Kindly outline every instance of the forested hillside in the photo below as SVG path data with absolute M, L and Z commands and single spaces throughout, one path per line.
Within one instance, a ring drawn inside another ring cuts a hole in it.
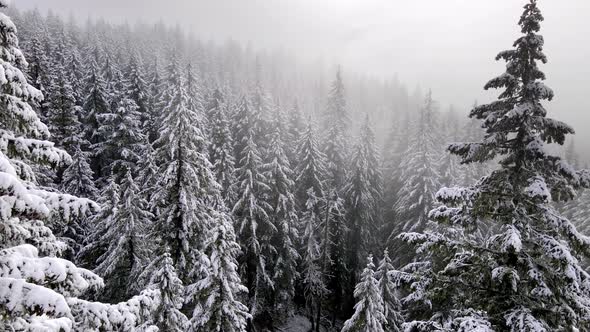
M 545 152 L 544 144 L 564 144 L 573 130 L 565 124 L 546 117 L 545 103 L 554 97 L 536 63 L 547 61 L 539 31 L 542 17 L 534 0 L 530 0 L 519 23 L 523 32 L 512 49 L 497 56 L 509 63 L 505 73 L 487 83 L 485 89 L 503 89 L 497 101 L 474 106 L 470 113 L 437 103 L 435 91 L 409 93 L 399 80 L 382 81 L 347 72 L 345 68 L 303 63 L 282 52 L 259 52 L 231 41 L 223 44 L 202 41 L 162 24 L 114 25 L 101 20 L 81 23 L 54 15 L 5 8 L 0 16 L 0 195 L 0 330 L 13 331 L 278 331 L 293 327 L 294 317 L 304 320 L 306 331 L 583 331 L 590 328 L 590 277 L 580 263 L 590 248 L 590 195 L 580 189 L 590 186 L 590 172 L 576 170 L 583 166 L 571 139 L 562 159 Z

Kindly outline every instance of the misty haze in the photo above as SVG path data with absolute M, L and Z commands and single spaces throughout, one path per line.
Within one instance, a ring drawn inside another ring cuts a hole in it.
M 511 0 L 402 1 L 398 0 L 103 0 L 0 0 L 0 331 L 276 332 L 502 332 L 590 331 L 590 101 L 586 98 L 590 48 L 587 42 L 589 1 Z

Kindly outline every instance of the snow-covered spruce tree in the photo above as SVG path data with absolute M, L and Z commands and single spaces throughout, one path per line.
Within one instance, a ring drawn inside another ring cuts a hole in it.
M 101 208 L 100 212 L 93 215 L 87 222 L 86 233 L 88 234 L 84 242 L 84 247 L 78 252 L 76 260 L 83 266 L 87 268 L 94 268 L 99 257 L 103 255 L 108 248 L 108 243 L 102 241 L 103 235 L 108 231 L 106 225 L 111 224 L 117 212 L 119 204 L 119 187 L 113 179 L 108 179 L 106 184 L 102 189 L 98 197 L 97 201 Z
M 188 318 L 182 312 L 184 288 L 182 282 L 177 275 L 171 255 L 166 250 L 165 254 L 159 257 L 157 261 L 153 264 L 156 268 L 150 282 L 159 292 L 160 303 L 155 312 L 154 322 L 158 327 L 160 331 L 177 332 L 186 332 L 189 325 Z
M 48 118 L 53 139 L 58 146 L 64 149 L 69 153 L 74 154 L 74 145 L 78 145 L 79 134 L 81 130 L 81 126 L 79 120 L 79 116 L 80 108 L 75 105 L 76 101 L 72 87 L 67 76 L 63 75 L 64 70 L 64 66 L 57 66 L 58 73 L 55 74 L 54 80 L 50 86 L 50 90 L 48 94 L 49 111 Z
M 342 201 L 342 195 L 347 173 L 347 141 L 349 134 L 350 120 L 347 110 L 341 73 L 339 68 L 328 96 L 323 125 L 325 133 L 323 151 L 326 155 L 327 167 L 327 178 L 326 189 L 328 200 L 328 205 L 334 207 Z M 348 289 L 346 281 L 348 268 L 345 263 L 346 248 L 345 240 L 347 231 L 345 227 L 343 205 L 339 208 L 330 210 L 340 212 L 326 214 L 323 229 L 328 237 L 323 241 L 331 247 L 328 254 L 330 270 L 328 275 L 330 276 L 328 286 L 331 292 L 331 306 L 333 310 L 332 321 L 335 322 L 337 312 L 341 311 L 341 306 L 348 312 L 352 307 L 352 303 L 343 303 L 342 299 L 346 298 L 345 293 L 352 292 L 352 289 Z
M 311 119 L 309 119 L 304 133 L 299 141 L 297 152 L 299 162 L 295 170 L 297 189 L 297 198 L 299 209 L 302 213 L 301 218 L 302 236 L 301 240 L 302 250 L 302 257 L 301 276 L 308 315 L 312 323 L 312 330 L 319 331 L 319 324 L 321 317 L 321 304 L 328 291 L 326 287 L 326 272 L 322 269 L 321 254 L 320 225 L 322 221 L 324 203 L 324 180 L 326 172 L 325 157 L 319 147 Z
M 438 132 L 436 128 L 437 122 L 437 116 L 434 102 L 430 93 L 428 93 L 416 119 L 412 123 L 409 145 L 400 164 L 402 185 L 397 195 L 397 200 L 395 204 L 396 213 L 395 226 L 389 237 L 390 245 L 395 256 L 394 261 L 400 263 L 408 263 L 412 257 L 411 249 L 396 237 L 403 232 L 420 232 L 425 230 L 428 220 L 428 212 L 435 207 L 435 193 L 440 188 L 439 181 L 440 177 L 438 173 L 441 156 Z
M 368 258 L 368 263 L 362 274 L 360 282 L 356 286 L 354 292 L 354 296 L 357 300 L 355 307 L 355 311 L 352 317 L 345 322 L 341 332 L 384 332 L 384 325 L 386 321 L 384 314 L 384 309 L 383 300 L 378 286 L 378 282 L 375 277 L 373 258 L 370 254 Z
M 124 79 L 125 95 L 132 100 L 137 106 L 137 111 L 140 116 L 139 120 L 141 124 L 140 126 L 143 130 L 143 125 L 149 120 L 147 86 L 143 74 L 142 68 L 140 65 L 140 61 L 136 54 L 132 54 L 126 67 L 124 70 Z
M 110 109 L 105 89 L 105 83 L 101 75 L 100 70 L 95 62 L 90 62 L 89 76 L 86 80 L 86 97 L 84 101 L 82 115 L 83 113 L 84 137 L 91 145 L 91 167 L 98 179 L 104 177 L 103 171 L 105 162 L 99 153 L 97 147 L 100 147 L 106 138 L 101 136 L 99 131 L 101 124 L 99 119 L 101 115 L 110 113 Z
M 378 286 L 383 303 L 383 313 L 385 317 L 385 321 L 383 325 L 385 331 L 394 332 L 402 331 L 401 326 L 404 320 L 400 312 L 401 310 L 401 304 L 396 294 L 396 290 L 397 284 L 393 276 L 394 270 L 391 259 L 390 260 L 388 249 L 385 249 L 383 258 L 379 263 L 375 276 L 378 281 Z
M 485 89 L 504 88 L 497 101 L 477 107 L 471 111 L 471 117 L 482 119 L 486 134 L 482 142 L 451 145 L 448 150 L 461 157 L 464 163 L 483 162 L 499 156 L 499 168 L 469 188 L 442 188 L 436 196 L 444 205 L 432 211 L 430 216 L 440 222 L 442 232 L 404 234 L 403 238 L 412 243 L 420 244 L 420 250 L 431 258 L 420 277 L 412 279 L 412 291 L 405 301 L 408 305 L 413 302 L 427 303 L 431 310 L 422 311 L 410 318 L 419 320 L 409 324 L 408 328 L 429 324 L 455 330 L 467 319 L 484 331 L 577 331 L 590 329 L 590 276 L 580 265 L 579 258 L 590 251 L 590 238 L 579 233 L 571 222 L 557 212 L 550 203 L 571 199 L 577 188 L 590 186 L 587 171 L 577 172 L 559 157 L 549 155 L 544 148 L 545 143 L 563 144 L 567 134 L 574 132 L 567 124 L 546 117 L 547 113 L 542 102 L 553 99 L 553 91 L 542 83 L 545 78 L 536 63 L 547 61 L 543 51 L 544 40 L 538 33 L 543 18 L 535 0 L 529 0 L 519 21 L 523 35 L 517 39 L 512 50 L 501 52 L 497 58 L 508 62 L 507 71 L 486 84 Z M 493 222 L 495 233 L 482 240 L 472 236 L 471 230 L 478 228 L 482 220 Z
M 248 292 L 247 288 L 242 285 L 238 270 L 237 258 L 240 253 L 240 247 L 236 240 L 233 226 L 229 215 L 224 211 L 213 216 L 215 225 L 207 239 L 206 250 L 210 262 L 209 275 L 191 286 L 200 295 L 193 313 L 189 331 L 196 332 L 241 332 L 246 331 L 247 321 L 251 317 L 246 306 L 239 301 L 240 296 Z
M 193 107 L 186 89 L 184 76 L 180 72 L 176 58 L 172 58 L 168 71 L 168 85 L 164 95 L 165 106 L 159 120 L 160 126 L 159 137 L 154 143 L 159 176 L 152 199 L 152 207 L 156 214 L 155 232 L 162 240 L 161 244 L 170 248 L 170 254 L 179 277 L 186 285 L 191 280 L 197 280 L 201 277 L 196 275 L 202 255 L 202 248 L 210 222 L 211 198 L 219 193 L 219 185 L 215 180 L 207 154 L 207 146 L 202 130 L 201 114 Z
M 84 96 L 83 79 L 84 67 L 81 62 L 80 53 L 76 47 L 72 46 L 69 50 L 69 58 L 65 65 L 66 71 L 70 84 L 72 88 L 74 98 L 76 106 L 83 106 Z
M 297 158 L 297 151 L 298 143 L 302 134 L 305 129 L 305 122 L 300 109 L 299 105 L 297 101 L 295 101 L 292 108 L 288 112 L 287 116 L 286 131 L 285 136 L 286 152 L 289 159 L 291 165 L 296 165 L 298 161 Z
M 389 129 L 388 136 L 384 146 L 383 155 L 383 168 L 382 172 L 384 181 L 383 186 L 383 223 L 380 232 L 381 234 L 380 241 L 387 240 L 395 227 L 394 221 L 396 216 L 395 204 L 398 198 L 398 194 L 403 184 L 401 175 L 402 171 L 400 165 L 403 159 L 404 153 L 407 151 L 410 137 L 410 116 L 407 110 L 400 116 L 394 116 L 394 120 Z
M 270 241 L 277 231 L 268 214 L 272 208 L 266 200 L 269 190 L 266 177 L 262 169 L 262 159 L 254 138 L 254 130 L 250 127 L 245 137 L 240 138 L 246 141 L 240 156 L 240 167 L 236 169 L 237 179 L 238 179 L 236 192 L 240 193 L 232 212 L 235 215 L 239 242 L 242 248 L 242 256 L 240 260 L 242 278 L 249 291 L 249 301 L 250 312 L 254 319 L 268 320 L 271 308 L 268 303 L 274 284 L 266 262 L 271 262 L 271 254 L 276 250 Z
M 92 199 L 96 199 L 99 195 L 98 190 L 94 184 L 93 173 L 88 161 L 89 157 L 87 152 L 82 151 L 79 145 L 75 145 L 73 149 L 72 163 L 64 170 L 61 186 L 62 190 L 67 193 L 75 196 Z
M 230 123 L 228 119 L 227 108 L 220 90 L 216 89 L 211 97 L 209 104 L 210 138 L 209 159 L 213 165 L 213 171 L 217 180 L 222 188 L 222 196 L 228 206 L 232 205 L 236 198 L 236 194 L 233 190 L 236 181 L 235 176 L 235 162 L 233 148 L 234 144 L 230 128 Z
M 323 197 L 324 193 L 324 183 L 327 172 L 326 165 L 326 157 L 321 150 L 314 125 L 311 118 L 308 118 L 306 127 L 299 140 L 297 148 L 297 158 L 298 162 L 295 169 L 296 197 L 300 210 L 304 210 L 307 204 L 309 190 L 312 189 L 314 194 Z
M 344 87 L 340 70 L 338 70 L 335 81 L 332 84 L 330 92 L 327 101 L 326 110 L 324 114 L 323 127 L 325 134 L 323 148 L 323 152 L 326 154 L 329 182 L 330 187 L 336 191 L 341 191 L 346 179 L 346 170 L 348 153 L 347 152 L 347 140 L 349 133 L 350 121 L 348 112 L 346 108 L 346 102 L 344 94 Z
M 34 173 L 30 165 L 37 162 L 58 165 L 71 160 L 67 153 L 54 147 L 53 143 L 43 140 L 49 136 L 48 128 L 38 119 L 29 102 L 41 101 L 43 97 L 39 90 L 28 84 L 22 71 L 26 68 L 27 63 L 18 47 L 16 27 L 3 12 L 0 16 L 0 108 L 0 143 L 0 184 L 0 194 L 3 202 L 0 217 L 0 330 L 37 330 L 52 331 L 71 330 L 74 318 L 69 302 L 89 289 L 102 286 L 101 279 L 89 271 L 78 268 L 71 262 L 55 257 L 65 249 L 65 244 L 57 240 L 43 222 L 56 215 L 65 219 L 83 214 L 98 208 L 95 203 L 88 200 L 37 189 Z M 0 7 L 6 7 L 7 1 L 0 0 Z
M 96 260 L 97 266 L 93 271 L 104 278 L 106 287 L 99 297 L 111 303 L 121 301 L 139 293 L 138 277 L 146 263 L 147 257 L 145 235 L 152 217 L 147 210 L 147 203 L 140 195 L 140 190 L 129 171 L 128 171 L 120 186 L 120 199 L 114 216 L 103 221 L 105 230 L 99 240 L 109 248 Z
M 264 166 L 266 178 L 269 186 L 268 201 L 270 205 L 269 216 L 276 230 L 271 240 L 272 246 L 276 249 L 271 259 L 273 273 L 272 277 L 274 284 L 272 299 L 273 313 L 273 321 L 282 322 L 293 314 L 293 300 L 295 296 L 295 281 L 298 276 L 297 263 L 299 256 L 296 246 L 299 241 L 297 228 L 298 224 L 298 218 L 294 193 L 295 184 L 293 180 L 294 174 L 284 149 L 278 119 L 274 119 L 274 130 L 269 140 L 270 143 L 266 158 L 267 162 Z
M 81 151 L 77 143 L 73 149 L 75 153 L 71 162 L 63 172 L 60 186 L 63 192 L 79 197 L 94 199 L 98 198 L 98 191 L 95 186 L 92 177 L 93 174 L 87 161 L 87 153 Z M 87 220 L 87 216 L 76 216 L 65 218 L 53 218 L 46 224 L 54 230 L 54 234 L 62 241 L 68 244 L 68 250 L 62 254 L 64 258 L 73 259 L 84 245 L 85 239 L 88 234 Z
M 368 253 L 375 242 L 375 237 L 379 221 L 378 210 L 381 205 L 382 187 L 379 157 L 375 143 L 375 137 L 367 116 L 360 130 L 360 136 L 354 148 L 350 169 L 344 189 L 344 195 L 346 199 L 347 211 L 346 220 L 349 231 L 347 241 L 348 245 L 347 260 L 347 265 L 350 270 L 349 281 L 354 287 L 357 279 L 357 274 L 362 269 L 361 262 Z
M 98 132 L 104 140 L 96 145 L 95 153 L 102 157 L 102 162 L 104 166 L 102 174 L 110 174 L 119 184 L 125 177 L 127 172 L 131 171 L 134 176 L 137 172 L 137 164 L 141 158 L 141 155 L 144 150 L 145 139 L 141 129 L 141 115 L 138 110 L 138 105 L 130 98 L 126 96 L 121 96 L 114 112 L 99 115 L 99 120 L 101 126 Z

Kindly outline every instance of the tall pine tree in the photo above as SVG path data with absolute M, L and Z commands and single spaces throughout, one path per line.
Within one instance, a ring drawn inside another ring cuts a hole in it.
M 545 76 L 537 64 L 548 61 L 543 52 L 544 38 L 538 34 L 543 17 L 535 0 L 529 0 L 519 21 L 522 34 L 514 44 L 514 49 L 501 52 L 496 59 L 507 61 L 506 72 L 486 84 L 485 89 L 503 89 L 497 101 L 477 107 L 471 111 L 471 117 L 483 120 L 483 126 L 486 130 L 485 138 L 481 142 L 450 145 L 449 151 L 461 157 L 464 163 L 482 162 L 499 157 L 499 168 L 469 188 L 442 188 L 436 196 L 444 205 L 432 211 L 431 216 L 440 223 L 441 231 L 421 234 L 409 233 L 402 236 L 411 243 L 418 243 L 433 265 L 414 265 L 426 267 L 418 279 L 413 279 L 412 291 L 408 298 L 415 302 L 429 303 L 430 310 L 417 311 L 413 318 L 421 321 L 411 323 L 414 327 L 427 324 L 456 329 L 469 319 L 471 329 L 514 331 L 576 331 L 590 329 L 590 276 L 580 265 L 580 258 L 590 252 L 590 242 L 587 237 L 579 233 L 571 222 L 559 214 L 550 203 L 569 200 L 573 197 L 576 189 L 590 185 L 587 171 L 577 172 L 566 162 L 546 151 L 545 144 L 552 143 L 563 144 L 567 135 L 573 133 L 572 127 L 548 117 L 543 102 L 553 99 L 553 92 L 543 82 Z M 473 232 L 486 220 L 493 223 L 495 232 L 483 239 L 473 236 Z

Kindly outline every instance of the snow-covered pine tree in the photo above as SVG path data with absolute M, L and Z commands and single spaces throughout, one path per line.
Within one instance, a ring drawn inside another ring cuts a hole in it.
M 384 181 L 383 188 L 383 224 L 381 228 L 381 235 L 380 240 L 386 240 L 392 232 L 395 227 L 394 219 L 395 221 L 396 213 L 395 204 L 398 198 L 398 194 L 403 184 L 401 175 L 402 169 L 400 166 L 405 152 L 407 151 L 410 137 L 410 116 L 407 110 L 401 116 L 396 114 L 393 118 L 394 120 L 390 126 L 386 141 L 384 146 L 383 159 L 383 177 Z
M 309 190 L 312 189 L 314 194 L 321 198 L 324 194 L 324 183 L 327 172 L 326 163 L 326 157 L 321 150 L 312 119 L 308 117 L 306 127 L 299 139 L 297 149 L 298 162 L 295 170 L 296 180 L 296 197 L 301 211 L 304 210 L 307 204 Z
M 325 164 L 325 156 L 320 150 L 311 119 L 309 119 L 305 130 L 298 143 L 297 152 L 299 162 L 295 170 L 297 189 L 297 198 L 299 209 L 302 213 L 301 218 L 302 236 L 301 240 L 302 246 L 302 263 L 301 274 L 307 311 L 312 324 L 312 330 L 319 331 L 319 324 L 321 317 L 321 305 L 324 298 L 329 292 L 326 286 L 326 271 L 322 268 L 321 256 L 320 225 L 322 221 L 324 203 L 324 179 L 327 172 Z
M 207 145 L 202 130 L 201 115 L 191 102 L 186 89 L 184 76 L 180 73 L 178 61 L 173 57 L 168 67 L 167 90 L 163 92 L 165 106 L 158 121 L 160 124 L 159 137 L 154 143 L 159 176 L 152 200 L 152 207 L 156 214 L 155 233 L 161 237 L 162 245 L 169 247 L 176 271 L 185 284 L 200 277 L 194 274 L 200 269 L 199 262 L 202 258 L 202 246 L 211 223 L 209 211 L 211 207 L 212 197 L 218 194 L 219 186 L 215 180 L 207 154 Z
M 349 307 L 353 304 L 343 303 L 342 299 L 348 297 L 344 294 L 353 290 L 345 288 L 348 268 L 346 264 L 346 245 L 345 241 L 347 231 L 344 220 L 344 210 L 341 197 L 347 174 L 347 141 L 349 134 L 350 120 L 346 105 L 344 86 L 339 68 L 328 96 L 323 125 L 325 134 L 323 148 L 327 163 L 327 180 L 326 184 L 327 202 L 331 213 L 326 213 L 323 223 L 323 231 L 328 237 L 324 239 L 325 244 L 329 244 L 331 250 L 325 252 L 325 260 L 329 262 L 330 270 L 328 274 L 330 278 L 328 286 L 331 293 L 332 321 L 335 322 L 337 312 L 341 311 L 339 306 Z
M 76 103 L 74 92 L 67 76 L 62 74 L 65 70 L 62 65 L 57 65 L 55 74 L 47 96 L 48 108 L 48 118 L 53 139 L 58 146 L 66 150 L 68 153 L 73 154 L 75 145 L 79 145 L 79 134 L 82 129 L 79 120 L 79 114 L 80 110 Z
M 360 282 L 356 286 L 354 292 L 354 296 L 357 300 L 355 307 L 355 311 L 352 317 L 345 322 L 341 332 L 384 332 L 384 325 L 386 322 L 386 318 L 384 314 L 384 309 L 383 300 L 378 286 L 378 282 L 375 278 L 374 266 L 372 254 L 368 258 L 368 262 L 366 267 L 362 273 Z
M 210 138 L 209 159 L 213 165 L 213 171 L 222 189 L 222 195 L 227 206 L 231 206 L 235 202 L 236 196 L 234 185 L 236 183 L 235 172 L 235 162 L 233 148 L 234 144 L 232 136 L 228 114 L 227 105 L 224 101 L 223 93 L 217 88 L 212 95 L 209 104 Z
M 139 195 L 140 191 L 129 170 L 120 185 L 120 195 L 119 202 L 115 215 L 103 222 L 105 230 L 99 240 L 109 248 L 96 261 L 97 266 L 93 271 L 104 278 L 106 286 L 100 297 L 110 303 L 117 302 L 138 294 L 141 289 L 137 279 L 147 261 L 147 245 L 144 237 L 152 216 L 147 210 L 147 202 Z
M 104 235 L 108 230 L 105 225 L 112 224 L 117 212 L 119 206 L 120 188 L 114 180 L 108 179 L 106 185 L 102 188 L 97 201 L 101 208 L 99 212 L 91 217 L 86 224 L 85 230 L 87 235 L 84 243 L 84 247 L 77 253 L 77 261 L 83 266 L 87 268 L 94 268 L 99 257 L 103 255 L 110 245 L 102 240 Z
M 323 125 L 323 129 L 325 133 L 323 151 L 326 155 L 329 175 L 330 187 L 337 191 L 341 190 L 346 180 L 347 140 L 349 134 L 350 120 L 346 105 L 344 86 L 340 69 L 336 72 L 336 77 L 332 85 L 327 101 L 326 110 L 324 114 Z
M 98 198 L 99 194 L 98 190 L 94 184 L 93 173 L 88 161 L 88 153 L 83 151 L 77 143 L 73 149 L 72 163 L 64 170 L 61 187 L 64 192 L 79 197 L 94 199 Z
M 173 260 L 170 255 L 167 251 L 156 260 L 152 265 L 157 267 L 151 279 L 151 283 L 159 292 L 160 303 L 155 312 L 154 322 L 161 331 L 174 332 L 186 332 L 189 325 L 188 319 L 181 311 L 183 304 L 184 287 L 175 270 Z
M 380 224 L 378 210 L 381 205 L 382 185 L 379 157 L 375 144 L 375 137 L 367 114 L 365 121 L 360 130 L 360 136 L 354 148 L 350 169 L 344 189 L 344 195 L 346 199 L 347 211 L 346 219 L 348 231 L 347 236 L 347 244 L 346 262 L 350 272 L 348 276 L 349 287 L 353 289 L 357 281 L 357 277 L 362 269 L 361 262 L 376 242 L 375 237 Z M 354 304 L 354 299 L 351 292 L 348 300 Z
M 147 88 L 147 83 L 145 82 L 139 58 L 134 52 L 131 56 L 127 65 L 124 70 L 124 79 L 125 95 L 132 100 L 137 106 L 137 111 L 140 116 L 140 128 L 143 129 L 143 125 L 149 120 Z
M 98 148 L 94 151 L 101 156 L 104 167 L 102 174 L 109 174 L 114 177 L 115 181 L 120 182 L 125 178 L 127 172 L 129 171 L 135 176 L 137 172 L 137 165 L 145 149 L 144 145 L 145 141 L 141 128 L 141 115 L 138 110 L 138 105 L 130 98 L 126 96 L 121 96 L 114 112 L 99 115 L 99 120 L 101 126 L 97 133 L 105 139 L 101 143 L 94 145 Z
M 157 60 L 152 67 L 152 71 L 147 84 L 147 104 L 146 109 L 148 113 L 147 119 L 143 124 L 143 132 L 148 138 L 148 142 L 153 143 L 158 137 L 158 131 L 159 127 L 158 120 L 160 116 L 161 107 L 159 98 L 162 91 L 163 84 L 162 83 L 160 77 Z
M 90 62 L 89 76 L 86 81 L 86 97 L 83 106 L 83 111 L 84 137 L 91 145 L 91 167 L 97 178 L 101 178 L 105 175 L 103 171 L 105 165 L 105 161 L 97 151 L 97 147 L 105 141 L 105 137 L 101 136 L 99 131 L 101 126 L 100 119 L 101 115 L 110 113 L 110 109 L 105 91 L 105 83 L 101 75 L 100 70 L 96 62 Z
M 571 222 L 559 214 L 551 204 L 552 200 L 558 202 L 571 199 L 577 188 L 590 186 L 587 171 L 577 172 L 565 161 L 546 152 L 545 143 L 563 144 L 567 135 L 573 133 L 573 129 L 564 123 L 548 118 L 543 103 L 553 99 L 553 92 L 542 81 L 546 78 L 537 65 L 548 61 L 543 52 L 544 38 L 538 34 L 543 17 L 535 0 L 529 0 L 519 21 L 522 34 L 514 44 L 514 49 L 501 52 L 496 59 L 507 61 L 506 72 L 486 84 L 485 89 L 504 89 L 497 101 L 474 108 L 469 116 L 482 120 L 487 133 L 481 142 L 450 145 L 449 150 L 461 157 L 464 163 L 483 162 L 499 157 L 499 168 L 469 188 L 442 188 L 436 196 L 444 204 L 429 214 L 441 224 L 442 231 L 422 234 L 408 233 L 402 236 L 409 242 L 420 244 L 419 249 L 429 257 L 433 265 L 413 264 L 425 267 L 420 278 L 413 278 L 412 290 L 405 303 L 419 302 L 427 303 L 430 310 L 424 310 L 410 318 L 419 320 L 408 325 L 408 329 L 420 324 L 437 324 L 456 331 L 465 318 L 478 323 L 470 329 L 513 331 L 577 331 L 590 329 L 590 276 L 580 265 L 579 259 L 589 253 L 590 239 L 579 233 Z M 482 220 L 494 223 L 494 233 L 481 240 L 470 232 L 478 228 Z
M 272 209 L 267 200 L 269 189 L 265 175 L 262 169 L 262 158 L 255 140 L 253 127 L 247 127 L 246 136 L 237 138 L 245 141 L 239 157 L 240 167 L 236 169 L 237 178 L 236 191 L 239 195 L 232 211 L 236 219 L 238 238 L 243 253 L 240 260 L 242 278 L 249 291 L 249 302 L 250 312 L 255 320 L 259 318 L 264 324 L 271 309 L 268 302 L 274 286 L 267 262 L 271 262 L 271 254 L 276 250 L 269 241 L 277 231 L 268 214 Z
M 299 241 L 297 228 L 298 224 L 298 217 L 295 200 L 294 191 L 295 184 L 293 180 L 294 174 L 285 151 L 277 115 L 274 121 L 274 131 L 270 134 L 269 145 L 266 158 L 267 162 L 264 166 L 265 174 L 269 188 L 268 200 L 271 209 L 267 212 L 276 230 L 271 239 L 275 252 L 269 263 L 273 265 L 269 268 L 274 272 L 272 276 L 274 284 L 272 303 L 274 310 L 272 317 L 274 322 L 283 322 L 294 313 L 293 302 L 295 295 L 295 281 L 298 277 L 297 262 L 300 258 L 296 246 Z
M 378 225 L 378 212 L 382 195 L 382 179 L 380 169 L 379 156 L 375 144 L 375 137 L 367 114 L 365 121 L 360 130 L 360 136 L 354 148 L 349 174 L 344 189 L 348 209 L 346 220 L 350 231 L 348 240 L 349 260 L 348 266 L 356 274 L 360 260 L 367 255 L 374 242 L 374 238 Z
M 408 263 L 413 256 L 410 249 L 396 236 L 404 232 L 420 232 L 425 230 L 428 220 L 428 213 L 434 207 L 436 191 L 440 188 L 438 171 L 441 157 L 440 144 L 437 128 L 437 115 L 434 102 L 430 91 L 426 97 L 424 103 L 419 112 L 419 116 L 412 123 L 411 135 L 408 148 L 405 153 L 400 165 L 402 169 L 401 178 L 403 184 L 398 193 L 395 205 L 396 213 L 395 226 L 389 237 L 390 245 L 395 256 L 394 261 L 398 263 Z
M 57 214 L 64 218 L 80 216 L 99 207 L 93 202 L 75 197 L 42 190 L 36 187 L 35 174 L 30 165 L 36 162 L 58 165 L 70 161 L 69 154 L 56 148 L 53 143 L 45 140 L 49 135 L 48 127 L 39 120 L 29 102 L 41 101 L 43 97 L 39 90 L 28 84 L 22 71 L 28 65 L 19 48 L 16 28 L 10 18 L 0 12 L 0 88 L 2 92 L 0 96 L 0 120 L 1 126 L 0 139 L 3 143 L 0 147 L 0 179 L 3 204 L 0 215 L 2 227 L 0 234 L 0 330 L 42 330 L 49 331 L 72 330 L 74 318 L 70 303 L 87 290 L 103 286 L 100 278 L 89 271 L 78 268 L 71 262 L 55 257 L 65 249 L 64 243 L 57 241 L 50 229 L 43 223 Z M 6 7 L 8 1 L 0 0 L 0 8 Z
M 297 158 L 297 151 L 298 143 L 302 134 L 305 129 L 305 125 L 303 117 L 301 112 L 300 107 L 297 101 L 295 101 L 292 108 L 288 111 L 287 118 L 285 138 L 286 150 L 287 155 L 291 164 L 292 165 L 296 165 L 298 161 Z
M 84 67 L 81 62 L 80 55 L 78 49 L 73 45 L 69 50 L 69 57 L 68 61 L 65 66 L 67 75 L 72 88 L 76 106 L 82 107 L 84 100 L 84 89 L 83 84 L 84 80 L 83 77 Z
M 192 317 L 189 331 L 194 332 L 246 332 L 247 320 L 251 318 L 247 307 L 238 299 L 249 290 L 242 285 L 238 270 L 237 258 L 240 253 L 240 247 L 236 240 L 234 229 L 228 214 L 224 211 L 220 213 L 218 211 L 213 217 L 215 225 L 207 239 L 206 249 L 210 263 L 208 276 L 191 286 L 200 295 Z
M 379 263 L 375 276 L 378 281 L 378 286 L 383 303 L 383 313 L 385 317 L 385 321 L 383 325 L 385 331 L 394 332 L 398 332 L 402 331 L 403 318 L 400 312 L 402 307 L 396 293 L 397 284 L 392 274 L 394 270 L 391 259 L 390 260 L 388 249 L 385 249 L 382 260 Z

